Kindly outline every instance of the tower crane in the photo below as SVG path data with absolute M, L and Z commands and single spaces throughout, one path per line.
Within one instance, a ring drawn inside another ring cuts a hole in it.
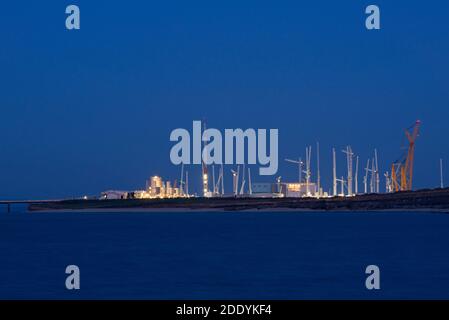
M 405 134 L 408 142 L 408 148 L 406 153 L 402 155 L 400 159 L 392 164 L 391 173 L 391 182 L 393 191 L 406 191 L 412 189 L 413 175 L 414 156 L 415 146 L 415 142 L 419 134 L 419 130 L 421 125 L 421 121 L 417 120 L 413 125 L 405 130 Z

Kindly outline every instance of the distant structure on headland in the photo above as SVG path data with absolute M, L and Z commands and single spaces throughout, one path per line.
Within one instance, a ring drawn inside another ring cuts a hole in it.
M 191 197 L 188 193 L 188 184 L 186 184 L 186 191 L 184 191 L 184 188 L 178 187 L 176 180 L 173 184 L 169 181 L 163 181 L 160 176 L 153 176 L 146 182 L 146 186 L 145 190 L 127 191 L 121 191 L 111 190 L 102 192 L 100 199 L 153 199 L 176 198 L 180 198 Z

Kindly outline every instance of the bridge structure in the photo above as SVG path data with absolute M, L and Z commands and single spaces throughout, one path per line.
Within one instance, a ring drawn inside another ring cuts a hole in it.
M 0 200 L 0 205 L 5 205 L 7 208 L 7 212 L 10 213 L 12 205 L 19 204 L 39 204 L 52 203 L 62 201 L 60 200 Z

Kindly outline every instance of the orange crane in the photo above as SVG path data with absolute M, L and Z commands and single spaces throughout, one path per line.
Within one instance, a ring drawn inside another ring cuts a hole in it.
M 405 134 L 407 138 L 408 142 L 408 149 L 406 153 L 397 161 L 392 164 L 391 175 L 391 182 L 393 191 L 406 191 L 412 189 L 413 173 L 415 142 L 419 134 L 420 124 L 421 126 L 421 121 L 417 120 L 412 126 L 405 130 Z

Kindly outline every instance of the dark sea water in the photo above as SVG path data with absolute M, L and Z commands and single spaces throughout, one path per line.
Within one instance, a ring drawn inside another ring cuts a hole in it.
M 212 213 L 33 213 L 19 212 L 5 213 L 3 207 L 0 216 L 0 299 L 44 299 L 53 298 L 68 299 L 103 298 L 140 299 L 328 299 L 449 298 L 449 214 L 423 213 Z M 81 276 L 81 289 L 68 291 L 65 287 L 65 267 L 71 264 L 79 265 Z M 381 289 L 368 291 L 365 287 L 365 267 L 371 264 L 379 265 Z

